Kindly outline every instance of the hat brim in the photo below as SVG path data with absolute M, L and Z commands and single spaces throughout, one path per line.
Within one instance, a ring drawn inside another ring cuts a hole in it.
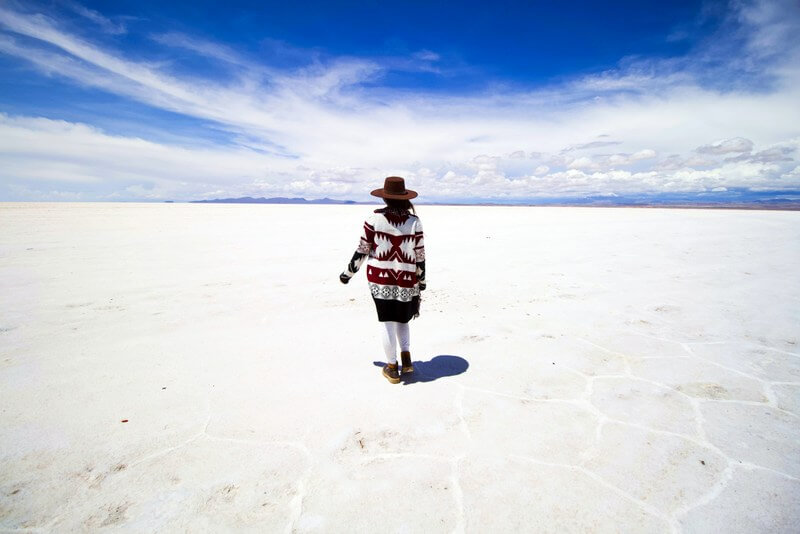
M 401 200 L 404 199 L 410 199 L 414 198 L 418 196 L 417 192 L 412 190 L 406 189 L 405 193 L 401 194 L 390 193 L 386 193 L 384 188 L 376 189 L 371 191 L 371 195 L 382 198 L 395 199 Z

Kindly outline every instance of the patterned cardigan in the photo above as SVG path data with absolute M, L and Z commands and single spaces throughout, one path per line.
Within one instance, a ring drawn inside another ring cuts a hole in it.
M 377 210 L 365 221 L 358 246 L 345 271 L 341 276 L 343 282 L 347 282 L 360 268 L 367 258 L 367 280 L 373 298 L 378 299 L 408 302 L 426 288 L 423 228 L 419 218 L 405 210 L 398 210 L 386 207 Z

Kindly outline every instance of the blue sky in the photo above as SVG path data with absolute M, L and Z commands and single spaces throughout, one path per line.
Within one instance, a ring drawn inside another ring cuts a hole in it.
M 11 0 L 0 5 L 0 200 L 182 200 L 236 196 L 300 196 L 364 200 L 385 175 L 401 175 L 428 201 L 450 201 L 639 196 L 800 190 L 800 88 L 800 5 L 795 1 L 641 3 L 425 2 L 96 2 Z

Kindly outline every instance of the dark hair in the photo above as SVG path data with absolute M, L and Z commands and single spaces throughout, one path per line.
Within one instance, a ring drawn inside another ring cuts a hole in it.
M 397 199 L 383 198 L 384 202 L 388 207 L 398 209 L 402 209 L 410 211 L 416 215 L 416 212 L 414 207 L 410 200 L 406 199 Z

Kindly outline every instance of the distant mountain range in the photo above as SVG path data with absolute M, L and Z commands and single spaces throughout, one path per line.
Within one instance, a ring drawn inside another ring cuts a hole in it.
M 256 204 L 336 204 L 343 205 L 358 204 L 358 202 L 350 200 L 336 200 L 328 198 L 308 200 L 304 198 L 293 198 L 279 197 L 267 198 L 261 197 L 257 198 L 249 197 L 241 197 L 239 198 L 232 198 L 201 200 L 194 200 L 189 202 L 194 203 L 233 203 Z
M 506 205 L 515 205 L 595 207 L 650 207 L 673 208 L 725 208 L 748 209 L 781 209 L 800 210 L 800 191 L 751 191 L 740 188 L 732 188 L 726 191 L 692 192 L 682 192 L 649 194 L 593 195 L 582 197 L 554 197 L 507 201 Z M 481 205 L 490 205 L 495 203 L 491 199 L 477 200 L 473 203 Z
M 615 207 L 715 208 L 800 210 L 800 191 L 795 190 L 779 191 L 752 191 L 742 188 L 731 188 L 725 191 L 695 192 L 681 192 L 652 194 L 592 195 L 581 197 L 558 197 L 518 199 L 508 199 L 476 198 L 465 200 L 430 202 L 420 202 L 416 205 L 538 206 Z M 379 200 L 368 202 L 348 200 L 338 200 L 327 198 L 309 200 L 299 197 L 294 198 L 280 197 L 265 198 L 241 197 L 188 201 L 194 203 L 276 204 L 325 205 L 381 205 Z

